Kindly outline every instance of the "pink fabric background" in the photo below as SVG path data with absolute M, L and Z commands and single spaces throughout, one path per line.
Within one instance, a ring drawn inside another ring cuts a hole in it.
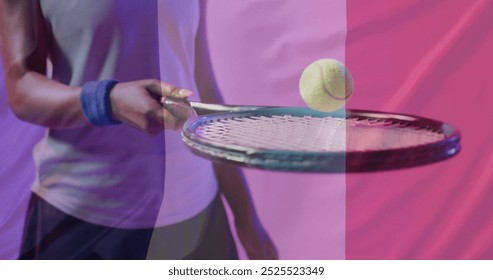
M 352 71 L 358 86 L 349 107 L 416 114 L 448 122 L 458 127 L 463 135 L 461 154 L 446 162 L 408 170 L 347 176 L 346 258 L 352 259 L 493 259 L 493 144 L 493 109 L 493 80 L 491 76 L 493 64 L 493 2 L 489 0 L 400 1 L 384 0 L 369 1 L 359 0 L 348 0 L 348 37 L 346 53 L 346 64 Z

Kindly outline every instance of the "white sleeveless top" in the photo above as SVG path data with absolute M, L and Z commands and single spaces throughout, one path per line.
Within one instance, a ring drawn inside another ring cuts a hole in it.
M 197 157 L 187 150 L 181 142 L 180 131 L 169 131 L 153 136 L 122 124 L 113 126 L 99 127 L 90 126 L 74 129 L 49 129 L 40 143 L 35 147 L 34 154 L 38 175 L 32 190 L 49 203 L 70 215 L 91 223 L 122 228 L 145 228 L 173 224 L 192 217 L 208 206 L 217 193 L 217 183 L 210 162 Z M 194 76 L 194 42 L 199 19 L 199 5 L 197 0 L 39 0 L 49 34 L 50 54 L 53 65 L 53 79 L 69 85 L 80 86 L 90 80 L 115 79 L 122 82 L 140 79 L 158 78 L 184 88 L 197 92 Z

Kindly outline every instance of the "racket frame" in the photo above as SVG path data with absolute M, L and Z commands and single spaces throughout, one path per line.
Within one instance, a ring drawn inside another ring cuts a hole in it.
M 327 113 L 317 112 L 306 108 L 288 107 L 231 106 L 196 103 L 191 104 L 195 111 L 208 114 L 204 115 L 196 114 L 189 117 L 182 130 L 182 139 L 186 146 L 194 153 L 202 157 L 215 161 L 232 163 L 242 166 L 270 170 L 297 172 L 332 173 L 349 172 L 368 172 L 408 168 L 445 160 L 459 153 L 461 134 L 453 126 L 431 119 L 409 115 L 359 110 L 340 110 L 330 114 L 334 117 L 347 119 L 351 118 L 384 119 L 395 124 L 400 124 L 404 125 L 417 124 L 425 129 L 443 133 L 445 138 L 434 143 L 394 149 L 367 151 L 326 152 L 306 152 L 279 150 L 270 150 L 214 143 L 195 134 L 196 128 L 205 123 L 215 120 L 256 115 L 272 115 L 286 111 L 288 115 L 298 115 L 310 111 L 310 116 L 327 116 Z

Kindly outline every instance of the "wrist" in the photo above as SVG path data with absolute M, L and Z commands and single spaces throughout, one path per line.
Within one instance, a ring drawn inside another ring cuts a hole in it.
M 120 122 L 113 117 L 110 99 L 110 93 L 113 88 L 118 82 L 114 80 L 102 80 L 100 81 L 91 81 L 84 84 L 81 91 L 80 98 L 83 114 L 89 122 L 96 126 L 102 126 L 119 124 Z

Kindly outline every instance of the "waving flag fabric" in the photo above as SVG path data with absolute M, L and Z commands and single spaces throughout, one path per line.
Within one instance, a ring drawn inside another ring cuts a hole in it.
M 394 112 L 423 116 L 454 124 L 462 133 L 462 150 L 458 156 L 445 162 L 404 170 L 361 174 L 313 175 L 245 170 L 259 214 L 278 247 L 281 259 L 493 259 L 493 253 L 493 80 L 490 76 L 493 66 L 493 0 L 415 0 L 403 1 L 381 0 L 249 0 L 245 1 L 211 0 L 206 8 L 211 57 L 218 83 L 227 103 L 244 104 L 303 106 L 298 90 L 298 78 L 305 66 L 318 58 L 335 58 L 345 63 L 352 72 L 355 82 L 355 92 L 347 108 Z M 41 132 L 39 128 L 28 125 L 15 119 L 8 108 L 4 92 L 0 94 L 0 259 L 16 258 L 30 183 L 33 177 L 31 150 Z

